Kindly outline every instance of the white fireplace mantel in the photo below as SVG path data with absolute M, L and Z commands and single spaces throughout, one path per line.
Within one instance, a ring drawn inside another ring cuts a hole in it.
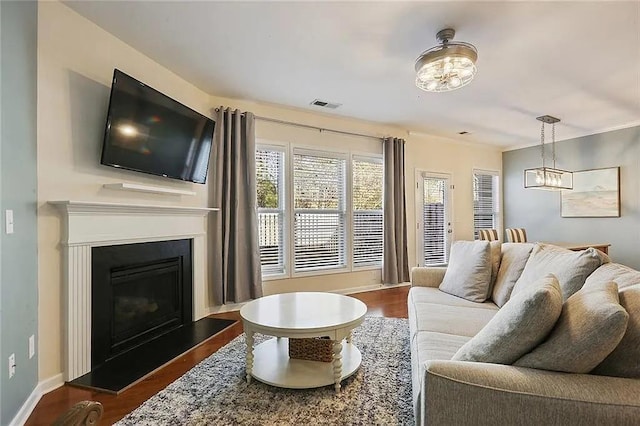
M 206 215 L 219 209 L 211 208 L 75 201 L 49 201 L 63 213 L 63 231 L 60 242 L 64 248 L 64 257 L 65 343 L 65 378 L 68 382 L 91 371 L 91 247 L 183 239 L 192 239 L 194 320 L 200 319 L 206 315 L 206 258 Z

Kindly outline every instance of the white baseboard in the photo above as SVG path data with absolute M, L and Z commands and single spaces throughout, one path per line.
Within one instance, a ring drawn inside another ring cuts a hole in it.
M 365 286 L 356 287 L 338 290 L 330 291 L 332 293 L 342 294 L 346 295 L 379 290 L 383 290 L 391 288 L 410 286 L 412 283 L 406 282 L 407 283 L 393 284 L 376 284 Z M 235 311 L 239 311 L 247 302 L 243 302 L 210 307 L 207 310 L 207 315 L 230 312 Z
M 11 426 L 17 426 L 24 425 L 35 408 L 37 404 L 43 395 L 51 391 L 56 389 L 64 384 L 63 375 L 59 374 L 39 382 L 27 399 L 11 422 L 8 424 Z
M 241 303 L 235 303 L 209 307 L 207 311 L 208 311 L 207 315 L 222 313 L 230 312 L 235 311 L 239 311 L 247 302 L 243 302 Z
M 61 373 L 39 382 L 37 387 L 40 391 L 41 395 L 43 395 L 56 389 L 64 384 L 63 374 Z
M 407 283 L 393 284 L 376 284 L 362 287 L 358 287 L 350 288 L 334 291 L 334 293 L 343 294 L 345 295 L 354 294 L 365 292 L 383 290 L 392 288 L 409 286 L 412 284 L 408 282 Z

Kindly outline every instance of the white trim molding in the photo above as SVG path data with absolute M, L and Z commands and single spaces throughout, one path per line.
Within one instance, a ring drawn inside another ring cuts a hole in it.
M 58 388 L 64 384 L 62 373 L 39 382 L 10 423 L 9 426 L 15 426 L 24 425 L 35 408 L 43 395 Z
M 64 316 L 65 344 L 64 379 L 69 381 L 88 373 L 91 368 L 91 253 L 93 247 L 127 244 L 144 242 L 192 239 L 193 279 L 193 320 L 197 320 L 207 315 L 206 272 L 206 215 L 218 209 L 209 208 L 72 201 L 53 201 L 49 203 L 59 208 L 63 215 L 63 232 L 62 236 L 64 275 Z

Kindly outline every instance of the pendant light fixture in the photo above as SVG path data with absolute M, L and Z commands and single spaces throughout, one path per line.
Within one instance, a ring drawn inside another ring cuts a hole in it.
M 473 79 L 477 71 L 475 63 L 477 59 L 477 49 L 469 43 L 450 41 L 454 38 L 455 30 L 448 28 L 440 31 L 436 34 L 436 39 L 442 43 L 425 51 L 417 59 L 415 64 L 416 78 L 416 86 L 423 90 L 430 92 L 444 92 L 458 89 L 470 83 Z
M 561 119 L 547 115 L 535 118 L 542 122 L 541 127 L 541 140 L 540 144 L 542 161 L 542 167 L 524 170 L 524 176 L 525 188 L 552 190 L 569 190 L 573 189 L 573 176 L 572 172 L 559 169 L 556 168 L 555 137 L 555 125 Z M 552 141 L 551 143 L 553 167 L 546 167 L 545 160 L 545 124 L 550 124 L 552 132 Z

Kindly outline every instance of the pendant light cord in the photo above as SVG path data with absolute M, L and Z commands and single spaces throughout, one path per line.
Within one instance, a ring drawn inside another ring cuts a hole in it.
M 543 169 L 545 166 L 545 124 L 543 120 L 541 127 L 541 151 L 542 163 Z M 556 162 L 555 139 L 555 123 L 552 123 L 552 157 L 553 169 L 556 169 Z
M 545 158 L 544 141 L 545 137 L 544 130 L 544 122 L 542 122 L 541 127 L 541 146 L 540 144 L 541 148 L 542 166 L 544 170 L 545 167 Z
M 553 164 L 553 168 L 556 169 L 556 162 L 555 143 L 555 123 L 552 123 L 552 154 Z

